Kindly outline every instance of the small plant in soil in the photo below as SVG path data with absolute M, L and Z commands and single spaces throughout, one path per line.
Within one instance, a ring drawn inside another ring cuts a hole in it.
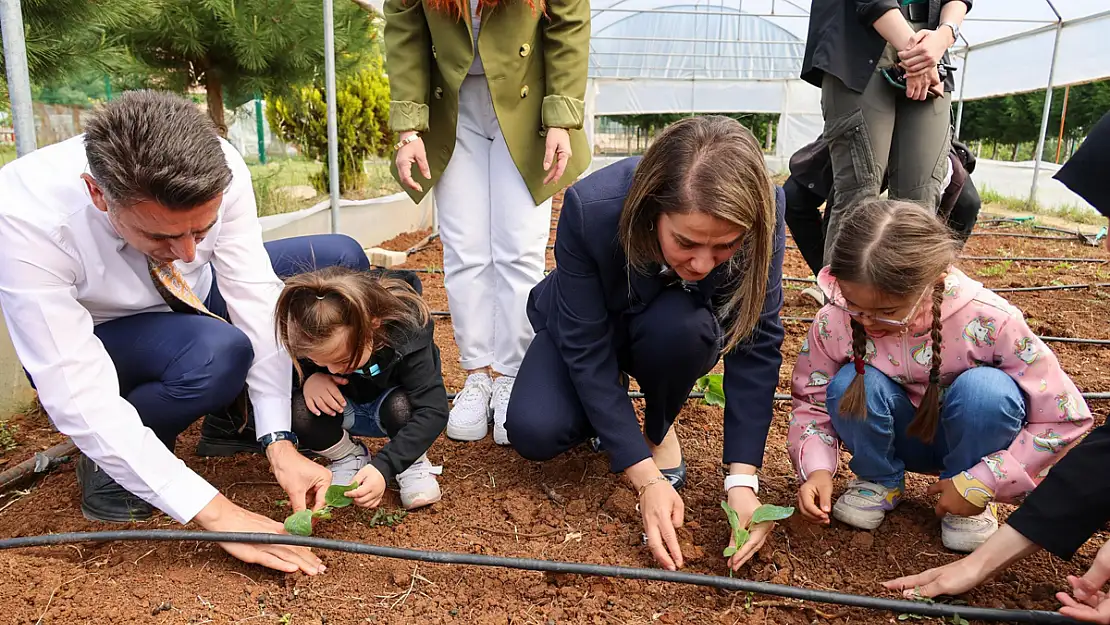
M 723 374 L 709 374 L 698 379 L 695 386 L 697 390 L 704 393 L 703 403 L 724 408 L 725 403 L 725 398 L 723 390 Z
M 1006 274 L 1013 262 L 1012 260 L 1006 260 L 987 267 L 977 272 L 978 275 L 982 277 L 998 277 Z
M 5 420 L 0 420 L 0 452 L 11 451 L 17 447 L 17 442 L 15 436 L 18 426 L 12 424 Z
M 291 534 L 301 536 L 311 536 L 315 520 L 328 520 L 332 518 L 331 513 L 333 509 L 349 507 L 354 501 L 343 494 L 359 487 L 359 483 L 353 483 L 349 485 L 333 485 L 328 488 L 325 495 L 325 506 L 317 511 L 306 509 L 288 516 L 285 520 L 284 525 L 286 531 Z
M 730 507 L 726 501 L 722 501 L 721 506 L 727 517 L 736 544 L 725 549 L 723 553 L 724 557 L 730 557 L 739 551 L 750 538 L 751 528 L 757 524 L 782 520 L 791 516 L 795 511 L 794 507 L 785 507 L 766 504 L 762 505 L 755 510 L 747 525 L 742 523 L 737 512 Z
M 382 508 L 378 508 L 373 515 L 368 523 L 369 527 L 385 526 L 390 527 L 400 524 L 407 515 L 407 511 L 400 509 L 391 511 L 387 511 Z

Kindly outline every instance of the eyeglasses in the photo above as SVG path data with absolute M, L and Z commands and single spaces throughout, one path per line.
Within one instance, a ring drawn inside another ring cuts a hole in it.
M 879 317 L 863 311 L 854 310 L 850 309 L 840 290 L 839 284 L 835 284 L 828 299 L 830 304 L 847 314 L 854 319 L 867 318 L 875 322 L 899 328 L 904 328 L 908 326 L 918 311 L 918 309 L 930 289 L 926 289 L 919 295 L 914 304 L 902 320 L 893 320 Z

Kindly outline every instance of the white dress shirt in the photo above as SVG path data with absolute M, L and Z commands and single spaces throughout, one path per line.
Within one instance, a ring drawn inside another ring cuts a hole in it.
M 143 425 L 134 407 L 121 396 L 114 364 L 92 328 L 97 324 L 141 313 L 171 311 L 152 283 L 145 255 L 125 243 L 104 214 L 93 205 L 81 175 L 88 170 L 82 135 L 28 154 L 0 170 L 0 304 L 17 354 L 36 384 L 40 400 L 55 426 L 123 487 L 185 524 L 215 497 L 216 490 L 165 447 L 151 430 Z M 216 224 L 197 248 L 195 261 L 175 264 L 201 301 L 209 294 L 214 266 L 232 323 L 247 335 L 255 356 L 246 378 L 259 436 L 290 427 L 291 360 L 276 340 L 273 314 L 283 283 L 274 272 L 263 243 L 249 171 L 240 155 L 225 141 L 221 142 L 234 178 L 225 193 Z

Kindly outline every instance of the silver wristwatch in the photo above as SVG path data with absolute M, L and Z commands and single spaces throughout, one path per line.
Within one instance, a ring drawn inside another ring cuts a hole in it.
M 951 30 L 953 34 L 954 42 L 958 42 L 960 33 L 960 28 L 955 22 L 946 22 L 939 24 L 938 28 L 944 26 L 948 26 Z

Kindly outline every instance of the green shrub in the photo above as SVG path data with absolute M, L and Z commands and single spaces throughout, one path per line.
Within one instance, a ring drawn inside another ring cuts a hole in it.
M 388 124 L 390 94 L 388 80 L 384 73 L 380 59 L 371 59 L 365 68 L 348 76 L 340 78 L 337 85 L 337 127 L 340 193 L 360 189 L 366 185 L 364 162 L 371 155 L 384 156 L 392 149 Z M 311 177 L 312 186 L 322 193 L 328 192 L 326 91 L 322 83 L 293 90 L 291 96 L 271 98 L 268 102 L 267 116 L 274 132 L 298 147 L 303 155 L 324 163 L 323 171 Z

